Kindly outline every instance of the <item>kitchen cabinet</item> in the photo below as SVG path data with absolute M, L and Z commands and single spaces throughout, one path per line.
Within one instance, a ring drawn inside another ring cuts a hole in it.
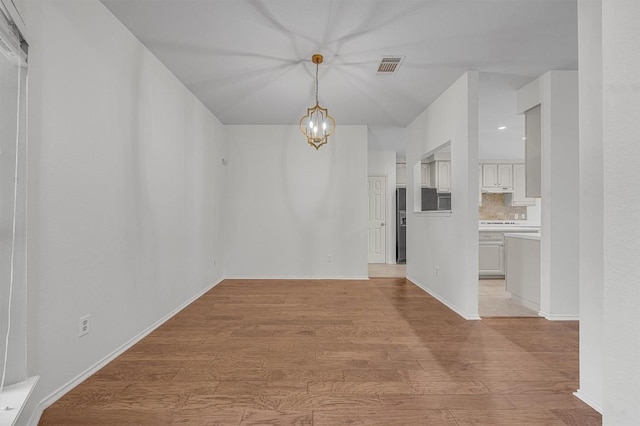
M 513 164 L 507 163 L 486 163 L 482 165 L 482 189 L 489 192 L 511 192 L 513 189 Z
M 541 166 L 542 162 L 541 157 L 541 105 L 537 106 L 525 111 L 525 135 L 526 139 L 525 144 L 526 180 L 526 196 L 531 197 L 541 197 Z
M 405 186 L 406 184 L 406 164 L 402 163 L 397 163 L 396 166 L 396 185 L 399 186 Z
M 426 187 L 430 187 L 430 165 L 428 164 L 422 163 L 421 166 L 421 186 Z
M 482 195 L 482 166 L 480 163 L 478 167 L 479 171 L 479 182 L 478 186 L 479 196 L 479 206 L 482 206 L 482 200 L 483 202 Z
M 451 192 L 451 161 L 435 161 L 428 164 L 429 171 L 429 175 L 428 186 L 437 188 L 437 192 Z
M 536 227 L 519 227 L 505 226 L 499 230 L 493 229 L 480 228 L 479 233 L 479 274 L 480 278 L 486 278 L 493 277 L 502 279 L 505 275 L 507 261 L 506 260 L 505 239 L 504 237 L 505 233 L 514 232 L 533 235 L 540 230 Z
M 479 241 L 479 275 L 482 277 L 487 277 L 492 276 L 501 277 L 505 275 L 504 262 L 504 251 L 503 232 L 485 232 L 481 231 Z
M 511 206 L 534 206 L 536 203 L 535 199 L 526 197 L 526 168 L 525 164 L 513 164 L 513 192 L 511 200 Z
M 540 238 L 539 234 L 506 233 L 504 238 L 505 242 L 506 278 L 506 290 L 511 293 L 511 298 L 514 302 L 536 311 L 540 310 Z

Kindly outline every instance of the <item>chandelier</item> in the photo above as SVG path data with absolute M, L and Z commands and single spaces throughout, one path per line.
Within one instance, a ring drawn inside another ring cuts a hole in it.
M 315 93 L 316 103 L 314 107 L 307 109 L 307 114 L 300 119 L 300 129 L 307 139 L 308 143 L 317 150 L 328 141 L 328 137 L 332 135 L 335 129 L 335 121 L 328 113 L 327 109 L 320 106 L 318 100 L 318 65 L 323 62 L 323 56 L 315 53 L 312 57 L 312 62 L 316 64 L 315 87 Z

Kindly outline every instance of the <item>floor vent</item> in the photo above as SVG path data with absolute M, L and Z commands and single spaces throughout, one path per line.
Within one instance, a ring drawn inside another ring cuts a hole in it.
M 377 75 L 386 76 L 393 76 L 396 74 L 399 67 L 404 60 L 404 56 L 385 56 L 387 57 L 382 57 L 377 70 Z

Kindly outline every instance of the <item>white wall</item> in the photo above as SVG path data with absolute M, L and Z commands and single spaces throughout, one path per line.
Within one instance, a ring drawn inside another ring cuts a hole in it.
M 549 71 L 538 79 L 521 89 L 518 94 L 518 106 L 520 114 L 540 103 L 541 107 L 541 150 L 542 160 L 541 183 L 541 289 L 540 314 L 551 320 L 577 319 L 579 314 L 579 257 L 578 253 L 579 233 L 579 177 L 578 100 L 578 71 Z
M 60 395 L 53 393 L 222 277 L 223 269 L 214 270 L 212 258 L 223 259 L 221 223 L 224 171 L 221 165 L 223 128 L 216 118 L 98 1 L 61 0 L 53 2 L 26 2 L 25 16 L 31 33 L 30 50 L 29 254 L 29 373 L 42 376 L 24 416 L 28 418 L 36 403 L 52 395 L 47 404 Z M 91 334 L 78 338 L 79 317 L 91 314 Z
M 580 290 L 580 388 L 577 395 L 602 413 L 603 359 L 603 281 L 604 277 L 603 264 L 603 230 L 604 218 L 603 198 L 604 194 L 603 181 L 602 49 L 602 0 L 578 1 L 579 57 L 579 129 L 580 145 L 579 149 L 580 187 L 579 272 Z
M 524 149 L 524 116 L 517 113 L 516 102 L 516 96 L 519 89 L 532 79 L 526 77 L 503 74 L 480 72 L 479 78 L 479 160 L 513 160 L 524 161 L 525 154 Z M 498 130 L 502 126 L 506 126 L 505 130 Z
M 400 163 L 404 163 L 406 157 L 405 153 L 406 139 L 406 128 L 401 127 L 379 126 L 368 126 L 368 151 L 392 151 L 396 152 L 396 160 Z
M 327 145 L 317 150 L 308 145 L 298 126 L 225 126 L 228 166 L 227 164 L 226 252 L 226 276 L 230 278 L 367 278 L 367 126 L 339 126 Z M 333 261 L 327 261 L 330 254 Z
M 604 383 L 603 399 L 604 411 L 604 425 L 640 425 L 640 330 L 640 225 L 640 145 L 640 48 L 640 2 L 631 0 L 602 0 L 603 111 L 604 165 L 604 226 L 603 230 L 604 248 L 604 325 L 603 329 Z
M 396 188 L 396 152 L 392 151 L 368 151 L 368 176 L 386 176 L 386 220 L 385 224 L 386 232 L 386 263 L 392 264 L 396 263 Z
M 478 319 L 478 115 L 478 72 L 468 72 L 461 77 L 418 117 L 407 128 L 407 277 L 466 318 Z M 433 213 L 414 213 L 414 188 L 413 167 L 422 156 L 447 141 L 451 141 L 452 214 L 448 216 L 438 216 Z M 437 265 L 439 274 L 434 273 Z

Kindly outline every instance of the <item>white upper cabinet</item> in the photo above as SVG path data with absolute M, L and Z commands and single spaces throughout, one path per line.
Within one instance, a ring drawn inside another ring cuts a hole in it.
M 436 186 L 439 192 L 451 192 L 451 161 L 436 161 L 437 170 L 437 174 L 438 178 Z
M 497 176 L 498 174 L 498 179 L 497 186 L 508 188 L 513 188 L 513 164 L 498 164 L 497 167 L 498 171 Z
M 428 180 L 426 184 L 428 186 L 437 188 L 437 192 L 451 192 L 451 161 L 435 161 L 428 164 Z
M 478 165 L 479 173 L 479 183 L 478 187 L 479 201 L 479 206 L 482 206 L 482 200 L 483 202 L 482 193 L 482 179 L 483 181 L 482 165 L 480 164 Z
M 536 203 L 534 198 L 530 198 L 526 197 L 526 168 L 525 164 L 513 164 L 513 185 L 512 206 L 532 206 Z
M 538 105 L 525 112 L 525 129 L 526 141 L 525 145 L 526 179 L 526 195 L 533 197 L 541 197 L 541 107 Z
M 430 178 L 429 171 L 430 167 L 429 164 L 423 164 L 425 163 L 421 164 L 421 186 L 425 187 L 429 187 L 430 185 Z
M 509 163 L 487 163 L 482 165 L 482 189 L 491 192 L 509 192 L 513 191 L 513 165 Z
M 496 187 L 498 179 L 497 174 L 497 164 L 482 164 L 482 187 Z

